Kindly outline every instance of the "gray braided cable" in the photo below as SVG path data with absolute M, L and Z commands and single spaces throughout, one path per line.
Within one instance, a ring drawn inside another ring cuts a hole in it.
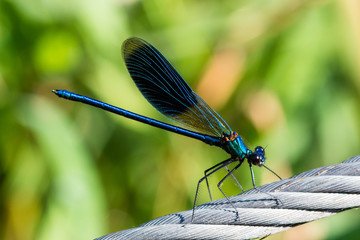
M 291 178 L 271 183 L 245 192 L 229 198 L 238 211 L 238 216 L 233 208 L 226 199 L 220 199 L 196 207 L 194 221 L 191 223 L 192 210 L 170 214 L 150 221 L 136 228 L 121 231 L 98 238 L 96 240 L 139 239 L 250 239 L 263 237 L 277 233 L 298 225 L 333 215 L 339 212 L 360 206 L 360 155 L 340 163 L 315 169 L 302 173 Z

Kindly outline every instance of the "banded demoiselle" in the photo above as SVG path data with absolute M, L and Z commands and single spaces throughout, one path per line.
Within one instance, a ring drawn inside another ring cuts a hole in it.
M 236 209 L 221 188 L 222 183 L 227 177 L 231 176 L 236 180 L 232 173 L 241 166 L 246 158 L 250 167 L 253 187 L 256 188 L 252 165 L 263 166 L 281 179 L 278 175 L 264 165 L 265 159 L 265 151 L 263 147 L 257 146 L 253 151 L 246 147 L 241 137 L 229 127 L 227 123 L 199 96 L 194 92 L 169 62 L 154 46 L 142 39 L 134 37 L 126 40 L 122 45 L 123 56 L 127 69 L 131 76 L 137 87 L 150 104 L 161 113 L 171 120 L 180 125 L 180 127 L 169 124 L 137 114 L 88 97 L 84 96 L 64 90 L 52 90 L 56 95 L 62 98 L 91 105 L 140 122 L 199 140 L 207 144 L 217 146 L 229 153 L 231 157 L 223 161 L 208 169 L 204 173 L 204 177 L 199 180 L 196 191 L 193 209 L 195 209 L 200 183 L 206 179 L 208 189 L 211 200 L 212 199 L 207 178 L 214 173 L 222 168 L 226 168 L 228 172 L 221 180 L 218 184 L 219 189 L 233 207 L 237 213 Z M 230 170 L 227 166 L 233 162 L 237 162 L 236 166 Z M 194 210 L 193 211 L 192 220 L 194 216 Z

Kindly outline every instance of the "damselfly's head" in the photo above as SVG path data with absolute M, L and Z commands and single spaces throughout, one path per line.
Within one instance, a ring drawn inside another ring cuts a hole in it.
M 248 156 L 248 160 L 251 164 L 259 166 L 263 166 L 265 162 L 265 149 L 263 147 L 259 146 L 257 146 L 253 152 Z

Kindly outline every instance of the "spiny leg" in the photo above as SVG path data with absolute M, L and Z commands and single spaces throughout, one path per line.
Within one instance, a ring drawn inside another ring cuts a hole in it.
M 262 166 L 264 167 L 269 171 L 279 178 L 281 181 L 282 179 L 279 175 L 269 168 L 267 166 L 263 165 Z
M 232 158 L 228 159 L 227 159 L 219 163 L 204 171 L 204 174 L 207 186 L 208 191 L 210 198 L 211 202 L 212 200 L 212 198 L 210 189 L 207 176 L 207 172 L 208 172 L 217 167 L 224 164 L 226 162 L 230 160 Z M 228 164 L 224 166 L 228 171 L 229 171 L 227 167 Z M 232 175 L 235 180 L 237 181 L 237 179 Z M 238 183 L 240 186 L 242 190 L 243 190 L 240 184 Z
M 195 209 L 197 199 L 200 183 L 205 179 L 222 168 L 230 164 L 235 160 L 231 158 L 230 158 L 226 160 L 221 162 L 221 163 L 214 166 L 218 166 L 216 168 L 212 167 L 213 170 L 209 173 L 208 173 L 203 177 L 200 179 L 197 185 L 197 187 L 194 201 L 191 222 L 193 222 Z
M 221 179 L 219 183 L 217 185 L 222 194 L 223 194 L 230 204 L 235 210 L 236 214 L 236 216 L 238 216 L 238 212 L 234 205 L 233 204 L 221 188 L 221 186 L 224 180 L 231 175 L 233 176 L 232 174 L 235 170 L 241 166 L 242 162 L 239 163 L 239 164 L 235 166 L 232 170 L 227 173 L 227 175 L 225 175 L 225 177 Z
M 252 165 L 250 162 L 249 164 L 251 172 L 252 182 L 254 189 L 258 190 L 255 183 L 254 173 L 253 170 Z
M 236 177 L 232 174 L 231 175 L 233 179 L 234 179 L 236 183 L 242 191 L 243 193 L 244 191 L 244 190 L 240 183 L 238 181 Z M 230 171 L 226 165 L 225 167 L 228 172 L 230 172 Z
M 278 204 L 279 201 L 282 204 L 281 200 L 267 192 L 262 191 L 256 187 L 254 174 L 253 170 L 252 165 L 250 162 L 249 164 L 251 172 L 252 182 L 254 189 L 262 193 L 264 193 L 268 195 L 272 198 L 275 199 L 277 204 Z

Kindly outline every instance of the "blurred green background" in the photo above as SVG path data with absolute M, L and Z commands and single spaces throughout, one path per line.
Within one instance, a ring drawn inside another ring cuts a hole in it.
M 267 147 L 267 165 L 284 178 L 313 168 L 338 163 L 360 153 L 360 2 L 356 0 L 330 1 L 282 0 L 272 1 L 252 0 L 204 1 L 174 0 L 48 1 L 0 1 L 0 230 L 0 239 L 90 239 L 109 233 L 137 226 L 159 216 L 192 208 L 197 181 L 203 176 L 203 171 L 228 157 L 222 150 L 191 139 L 151 127 L 78 103 L 63 100 L 51 93 L 51 89 L 67 89 L 163 121 L 168 121 L 149 105 L 134 85 L 125 68 L 121 55 L 121 44 L 127 37 L 136 36 L 146 39 L 161 51 L 199 95 L 206 101 L 243 137 L 250 148 L 260 145 Z M 327 219 L 304 225 L 268 239 L 359 239 L 359 212 L 352 210 Z M 255 167 L 257 185 L 276 181 L 275 177 L 264 169 Z M 251 188 L 249 169 L 245 163 L 236 175 L 245 189 Z M 223 175 L 223 171 L 210 179 L 215 197 L 222 197 L 216 190 L 215 184 Z M 229 181 L 223 185 L 229 196 L 240 191 Z M 200 192 L 200 203 L 209 201 L 203 185 Z

